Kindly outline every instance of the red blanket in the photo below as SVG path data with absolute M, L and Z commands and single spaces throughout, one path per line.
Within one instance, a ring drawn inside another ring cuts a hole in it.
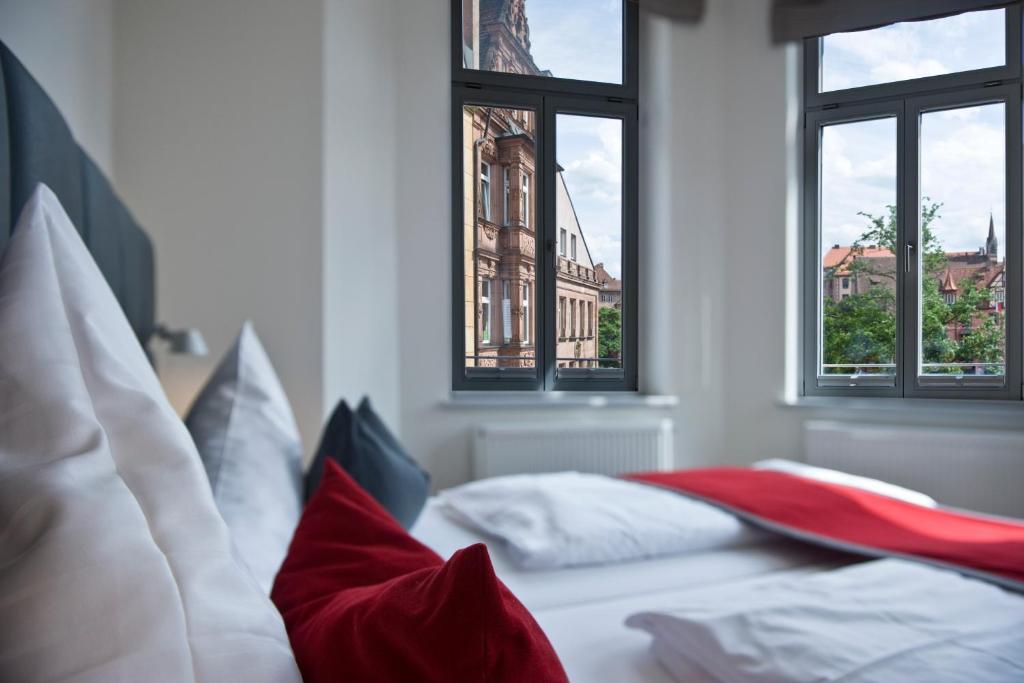
M 808 542 L 871 556 L 896 556 L 948 567 L 1019 590 L 1024 590 L 1024 523 L 972 515 L 956 511 L 923 507 L 852 487 L 817 481 L 779 472 L 736 468 L 715 468 L 683 471 L 634 474 L 627 478 L 674 490 L 721 507 L 761 527 Z

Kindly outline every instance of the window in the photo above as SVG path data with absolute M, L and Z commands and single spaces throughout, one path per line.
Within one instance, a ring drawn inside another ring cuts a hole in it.
M 566 297 L 560 297 L 559 300 L 558 312 L 559 328 L 559 338 L 566 338 Z
M 505 279 L 502 283 L 502 310 L 503 332 L 503 342 L 508 345 L 512 340 L 512 331 L 513 327 L 512 322 L 511 299 L 511 282 Z
M 587 335 L 592 338 L 594 334 L 593 302 L 592 301 L 587 301 L 587 310 L 588 330 Z
M 510 208 L 510 194 L 511 190 L 510 177 L 510 171 L 507 166 L 503 168 L 503 221 L 504 225 L 509 225 L 511 221 Z
M 529 218 L 531 214 L 530 207 L 530 176 L 524 172 L 521 177 L 521 206 L 520 210 L 524 227 L 530 228 L 530 222 Z
M 804 257 L 805 281 L 803 389 L 805 394 L 943 398 L 1021 399 L 1021 278 L 1021 6 L 1014 5 L 805 41 Z
M 551 0 L 520 0 L 495 13 L 493 3 L 452 1 L 453 171 L 453 326 L 452 385 L 455 390 L 637 390 L 637 302 L 638 54 L 638 7 L 630 0 L 568 5 Z M 600 264 L 622 284 L 614 318 L 589 330 L 587 301 L 597 302 L 601 287 L 595 265 Z M 472 285 L 484 279 L 502 283 L 500 311 L 491 314 L 502 329 L 487 343 L 469 316 L 482 307 L 482 291 Z M 501 182 L 501 197 L 492 196 L 492 182 Z M 490 218 L 491 204 L 500 217 Z
M 490 165 L 481 161 L 480 168 L 480 189 L 481 215 L 486 220 L 491 220 Z
M 530 285 L 525 282 L 522 286 L 522 340 L 523 344 L 529 344 L 531 337 L 530 314 Z
M 490 286 L 491 284 L 489 280 L 483 280 L 480 284 L 480 299 L 481 301 L 480 312 L 481 338 L 484 344 L 489 344 L 491 335 L 490 331 L 491 327 Z

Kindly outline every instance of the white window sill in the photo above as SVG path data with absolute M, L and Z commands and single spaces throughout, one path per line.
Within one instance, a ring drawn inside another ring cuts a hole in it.
M 900 418 L 991 418 L 1011 417 L 1019 420 L 1024 413 L 1024 401 L 951 399 L 840 397 L 802 397 L 781 399 L 779 404 L 786 408 L 818 413 L 860 415 L 867 416 L 878 415 Z
M 506 409 L 515 408 L 530 409 L 567 408 L 645 408 L 664 409 L 673 408 L 678 405 L 678 397 L 658 395 L 640 394 L 633 392 L 615 392 L 595 393 L 573 392 L 511 391 L 455 391 L 450 393 L 448 400 L 442 402 L 443 407 L 459 409 Z

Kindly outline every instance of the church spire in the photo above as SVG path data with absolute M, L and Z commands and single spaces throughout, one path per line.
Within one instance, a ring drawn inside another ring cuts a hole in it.
M 986 241 L 986 255 L 992 260 L 996 260 L 998 257 L 998 241 L 995 234 L 994 221 L 993 213 L 990 210 L 990 219 L 988 235 Z

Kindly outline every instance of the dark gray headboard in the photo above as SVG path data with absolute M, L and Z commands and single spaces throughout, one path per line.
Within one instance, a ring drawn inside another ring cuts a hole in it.
M 115 194 L 109 182 L 95 164 L 78 146 L 61 114 L 42 88 L 4 44 L 0 42 L 0 254 L 4 249 L 22 208 L 38 183 L 43 182 L 56 194 L 103 272 L 140 340 L 145 343 L 152 332 L 155 320 L 154 261 L 152 243 Z

